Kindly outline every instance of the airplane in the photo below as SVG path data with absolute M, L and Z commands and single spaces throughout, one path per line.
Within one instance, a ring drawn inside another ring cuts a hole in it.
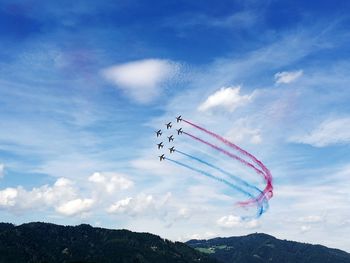
M 158 144 L 157 143 L 158 149 L 159 149 L 163 148 L 164 144 L 163 146 L 163 142 L 162 142 Z
M 156 133 L 157 137 L 161 136 L 162 134 L 161 130 L 158 130 Z
M 175 152 L 175 149 L 173 145 L 170 149 L 169 147 L 170 154 L 171 153 Z
M 165 124 L 167 128 L 167 129 L 171 129 L 172 127 L 171 122 L 170 122 L 166 124 Z
M 183 131 L 181 127 L 180 129 L 176 129 L 176 132 L 177 130 L 178 135 L 183 133 Z
M 159 155 L 160 161 L 161 161 L 165 159 L 165 157 L 163 153 L 160 157 Z
M 169 142 L 174 141 L 173 135 L 169 136 L 171 137 L 168 137 Z
M 176 116 L 176 121 L 178 122 L 182 121 L 181 115 L 180 114 L 177 118 Z

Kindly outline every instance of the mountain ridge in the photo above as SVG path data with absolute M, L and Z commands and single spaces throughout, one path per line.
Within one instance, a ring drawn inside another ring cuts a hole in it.
M 63 262 L 68 263 L 110 263 L 114 262 L 131 263 L 156 263 L 165 261 L 168 263 L 190 263 L 195 262 L 216 263 L 217 261 L 195 250 L 183 243 L 171 241 L 149 233 L 137 233 L 127 230 L 114 230 L 95 227 L 86 224 L 82 224 L 77 226 L 62 226 L 49 223 L 36 222 L 32 222 L 16 226 L 12 224 L 4 223 L 0 223 L 0 263 L 49 263 Z
M 193 239 L 184 243 L 171 241 L 147 232 L 139 233 L 124 229 L 115 230 L 96 227 L 86 224 L 82 224 L 75 226 L 63 226 L 50 223 L 31 222 L 16 226 L 10 223 L 0 223 L 0 263 L 42 263 L 47 262 L 54 263 L 58 262 L 71 263 L 107 263 L 111 262 L 134 263 L 155 263 L 159 262 L 176 263 L 190 263 L 194 262 L 215 263 L 227 263 L 238 262 L 243 263 L 278 262 L 293 263 L 297 262 L 304 263 L 314 262 L 323 263 L 350 263 L 350 254 L 342 250 L 330 248 L 320 245 L 315 245 L 279 239 L 264 233 L 255 233 L 244 236 L 230 237 L 220 237 L 204 240 Z
M 228 237 L 220 237 L 204 240 L 199 240 L 193 239 L 185 242 L 190 246 L 200 251 L 208 254 L 224 263 L 235 262 L 255 263 L 260 262 L 291 262 L 299 262 L 303 263 L 310 262 L 329 262 L 350 263 L 350 253 L 339 249 L 331 248 L 317 244 L 311 244 L 298 242 L 294 241 L 282 240 L 264 233 L 255 233 L 244 236 Z

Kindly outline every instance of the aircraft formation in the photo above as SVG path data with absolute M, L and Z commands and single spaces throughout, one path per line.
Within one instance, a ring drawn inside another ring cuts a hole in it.
M 156 144 L 157 148 L 161 155 L 158 156 L 160 161 L 166 160 L 168 162 L 182 167 L 212 179 L 225 185 L 245 196 L 248 199 L 237 202 L 237 205 L 246 209 L 249 207 L 256 209 L 255 215 L 241 217 L 245 220 L 251 218 L 257 218 L 267 211 L 269 206 L 268 202 L 273 196 L 272 175 L 268 168 L 258 159 L 252 154 L 235 144 L 229 141 L 224 137 L 194 123 L 179 116 L 175 117 L 174 126 L 172 122 L 165 123 L 165 128 L 155 131 L 157 139 L 165 139 Z M 228 162 L 234 162 L 240 165 L 251 173 L 260 177 L 264 183 L 263 189 L 261 184 L 257 185 L 255 181 L 253 182 L 235 174 L 220 165 L 213 163 L 206 159 L 207 155 L 200 156 L 196 156 L 196 151 L 187 153 L 180 148 L 175 149 L 174 145 L 177 141 L 180 135 L 186 137 L 187 143 L 189 140 L 219 154 Z M 187 125 L 191 127 L 191 131 L 186 129 L 185 132 L 180 126 Z M 168 153 L 163 151 L 163 148 L 170 151 Z M 177 158 L 181 155 L 181 159 Z M 195 130 L 194 134 L 191 133 Z
M 165 124 L 166 128 L 166 130 L 171 130 L 172 128 L 172 122 L 170 122 Z M 157 130 L 159 131 L 155 131 L 156 135 L 157 138 L 162 136 L 163 133 L 161 129 Z M 167 137 L 169 143 L 174 142 L 174 136 L 172 133 L 171 135 Z M 158 151 L 164 147 L 163 141 L 157 144 Z M 167 149 L 169 149 L 169 153 L 171 154 L 176 151 L 174 146 L 171 147 Z M 178 123 L 182 121 L 182 116 L 180 115 L 176 117 L 176 122 Z M 183 133 L 183 129 L 181 128 L 177 129 L 176 128 L 177 134 L 178 135 L 179 135 Z M 161 161 L 165 159 L 165 154 L 161 154 L 163 155 L 158 156 L 160 160 Z

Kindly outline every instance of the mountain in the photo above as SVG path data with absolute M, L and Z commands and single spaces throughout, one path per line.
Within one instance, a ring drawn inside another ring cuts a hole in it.
M 117 262 L 124 263 L 155 263 L 159 262 L 174 263 L 190 263 L 194 262 L 215 263 L 216 261 L 183 243 L 170 241 L 148 233 L 136 233 L 126 230 L 112 230 L 100 228 L 95 228 L 85 224 L 77 226 L 63 226 L 45 223 L 30 223 L 17 226 L 5 223 L 0 223 L 0 263 L 10 263 L 14 262 L 19 263 L 55 263 L 61 262 L 90 263 L 94 262 L 103 263 Z
M 244 263 L 260 263 L 264 262 L 275 263 L 343 263 L 350 263 L 350 254 L 340 250 L 328 248 L 324 246 L 301 243 L 291 241 L 281 240 L 269 235 L 256 233 L 245 236 L 237 237 L 217 238 L 206 240 L 191 240 L 185 243 L 197 250 L 208 254 L 212 257 L 224 263 L 231 263 L 235 262 Z
M 240 237 L 218 238 L 207 240 L 191 240 L 185 243 L 173 242 L 148 233 L 137 233 L 126 230 L 112 230 L 94 227 L 84 224 L 77 226 L 63 226 L 45 223 L 30 223 L 17 226 L 6 223 L 0 223 L 0 263 L 54 263 L 58 262 L 73 263 L 149 263 L 165 262 L 170 263 L 190 263 L 194 262 L 209 263 L 259 263 L 264 262 L 275 263 L 315 263 L 350 263 L 350 254 L 337 249 L 332 249 L 318 245 L 313 245 L 277 239 L 265 234 L 253 234 Z

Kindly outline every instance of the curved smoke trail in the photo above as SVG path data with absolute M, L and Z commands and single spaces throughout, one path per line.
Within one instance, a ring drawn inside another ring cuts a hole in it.
M 203 160 L 199 158 L 183 152 L 179 150 L 176 149 L 175 152 L 176 152 L 187 157 L 192 159 L 196 161 L 206 165 L 228 176 L 232 179 L 241 184 L 245 186 L 254 190 L 255 190 L 261 194 L 262 192 L 260 189 L 244 180 L 228 172 L 221 168 Z
M 272 176 L 270 172 L 263 163 L 254 156 L 240 147 L 217 134 L 210 131 L 191 122 L 184 119 L 181 120 L 186 123 L 204 132 L 220 141 L 235 150 L 236 150 L 253 161 L 257 165 L 261 168 L 259 169 L 252 164 L 235 155 L 224 150 L 219 147 L 201 139 L 188 133 L 182 132 L 185 134 L 197 140 L 210 146 L 215 149 L 216 149 L 233 158 L 250 167 L 263 176 L 266 182 L 266 186 L 262 194 L 261 193 L 257 199 L 261 202 L 265 199 L 270 200 L 273 195 Z M 248 201 L 240 203 L 243 205 L 247 205 L 252 203 L 252 201 Z
M 184 132 L 182 133 L 194 139 L 211 147 L 219 151 L 233 159 L 237 160 L 248 167 L 249 167 L 255 170 L 256 172 L 257 173 L 265 177 L 265 176 L 264 172 L 255 167 L 255 166 L 247 161 L 236 155 L 222 148 L 204 140 L 198 137 L 186 132 Z
M 221 182 L 225 184 L 231 188 L 236 190 L 240 192 L 253 199 L 254 198 L 255 198 L 252 194 L 246 191 L 224 179 L 213 175 L 205 171 L 198 169 L 186 164 L 179 161 L 177 161 L 167 157 L 165 157 L 165 160 L 167 160 L 181 166 L 201 174 L 206 176 L 217 181 Z M 264 209 L 263 205 L 259 204 L 258 203 L 257 208 L 258 209 L 256 217 L 260 217 L 266 210 L 266 208 Z M 249 218 L 247 217 L 242 219 L 246 219 L 248 220 Z

